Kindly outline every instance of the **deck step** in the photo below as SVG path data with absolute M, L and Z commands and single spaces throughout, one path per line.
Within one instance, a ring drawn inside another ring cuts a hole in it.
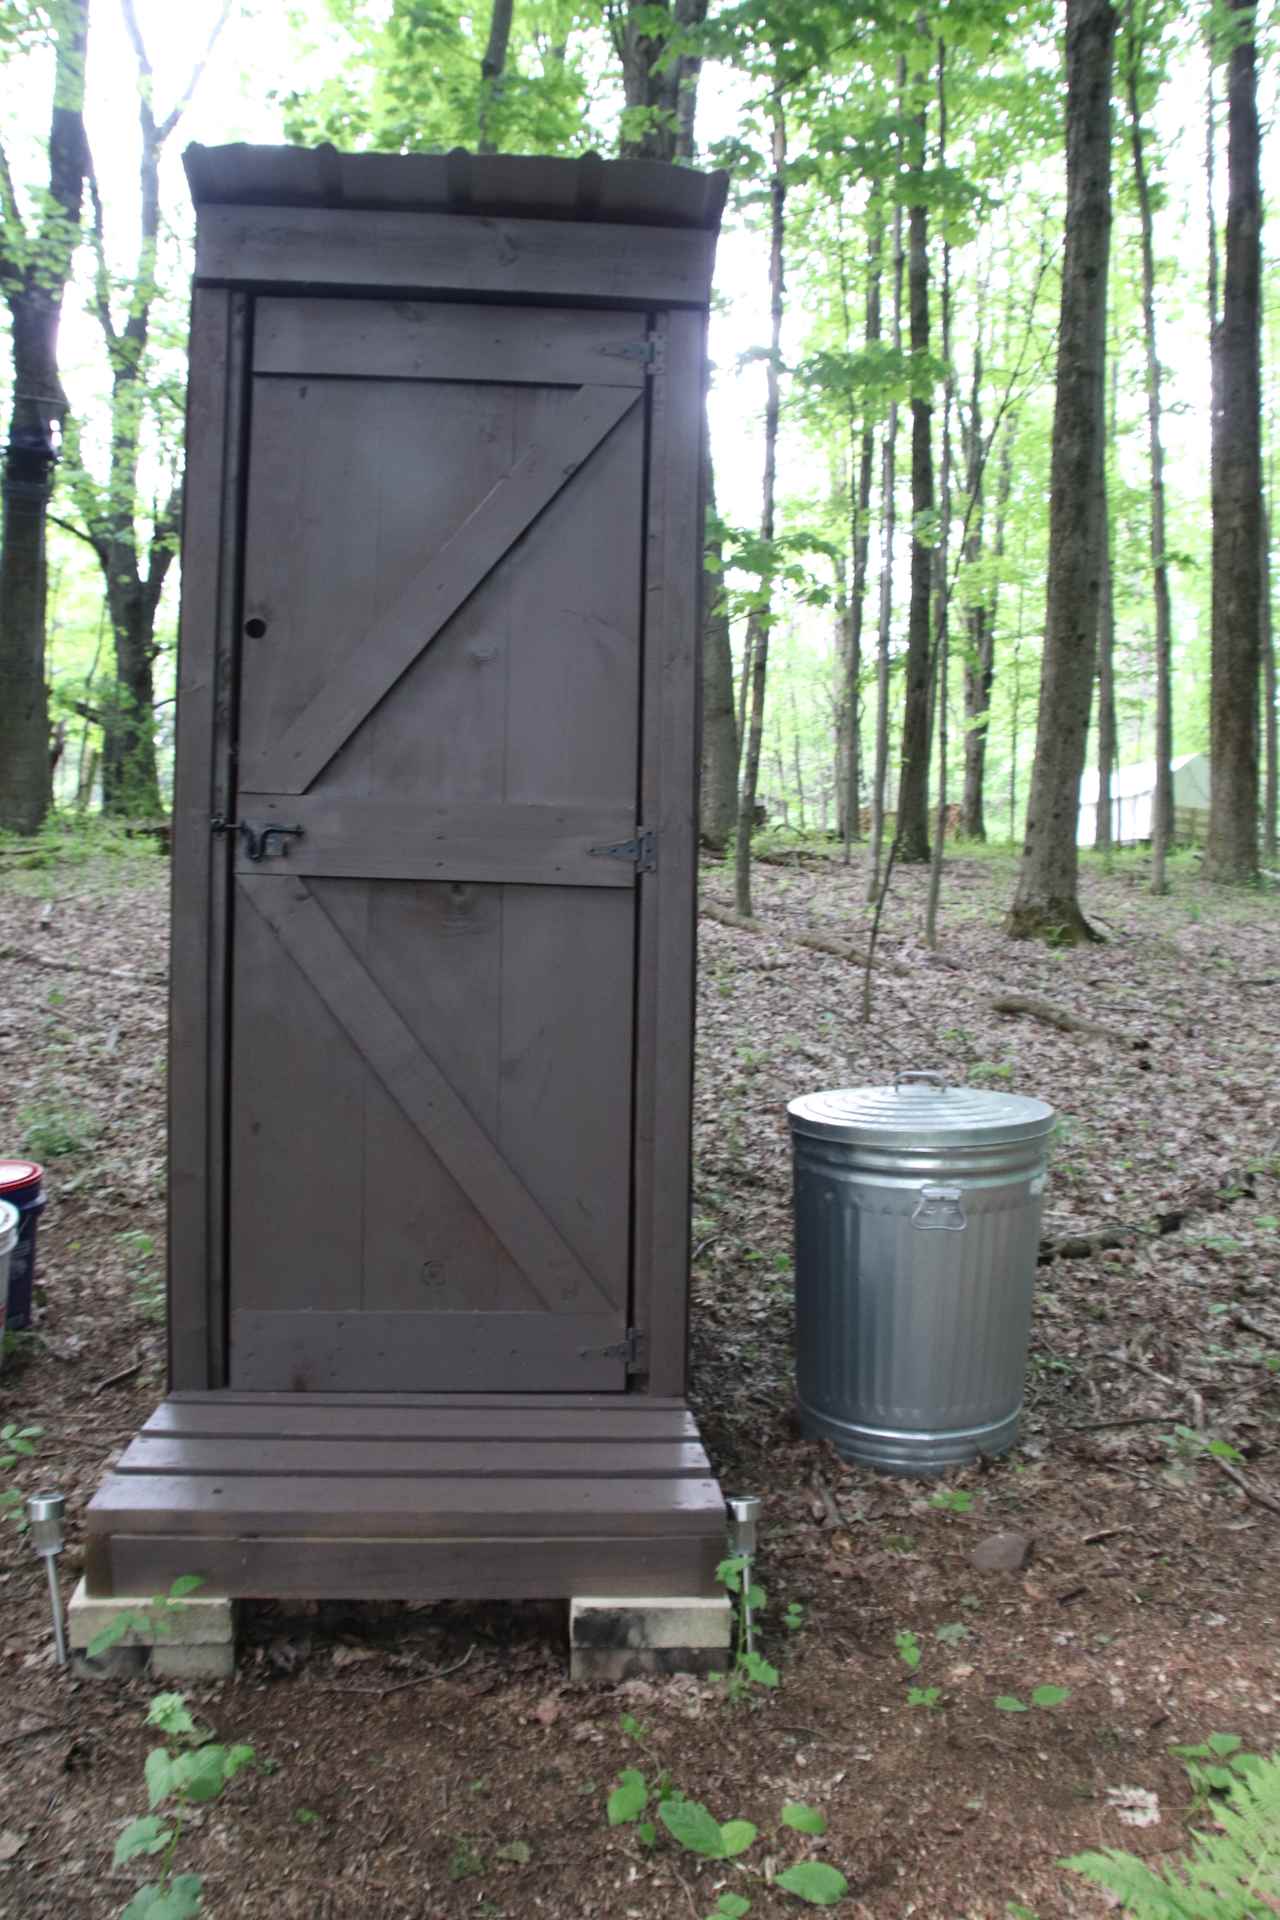
M 636 1594 L 711 1594 L 724 1540 L 724 1501 L 685 1403 L 634 1396 L 331 1396 L 209 1393 L 173 1395 L 157 1410 L 105 1480 L 89 1509 L 86 1578 L 90 1595 L 163 1593 L 178 1575 L 199 1574 L 206 1594 L 266 1598 L 546 1598 L 600 1591 Z

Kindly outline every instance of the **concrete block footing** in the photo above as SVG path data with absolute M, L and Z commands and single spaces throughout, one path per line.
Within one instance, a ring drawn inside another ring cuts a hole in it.
M 235 1603 L 227 1598 L 194 1596 L 158 1604 L 153 1596 L 88 1596 L 83 1578 L 73 1592 L 68 1611 L 68 1638 L 74 1670 L 79 1677 L 123 1677 L 137 1671 L 149 1659 L 149 1671 L 154 1679 L 189 1681 L 229 1678 L 235 1670 Z M 94 1637 L 124 1616 L 130 1616 L 129 1628 L 105 1654 L 90 1658 L 87 1650 Z
M 617 1682 L 636 1677 L 678 1673 L 702 1674 L 725 1671 L 729 1667 L 734 1615 L 727 1595 L 660 1598 L 644 1597 L 585 1596 L 573 1599 L 570 1606 L 570 1674 L 573 1681 Z

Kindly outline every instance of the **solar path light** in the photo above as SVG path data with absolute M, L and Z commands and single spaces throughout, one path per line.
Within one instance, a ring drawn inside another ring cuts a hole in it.
M 67 1662 L 67 1648 L 61 1598 L 56 1569 L 56 1559 L 64 1544 L 64 1527 L 65 1497 L 59 1492 L 42 1492 L 29 1497 L 27 1503 L 30 1543 L 45 1563 L 48 1581 L 57 1665 L 65 1666 Z
M 752 1585 L 752 1563 L 757 1544 L 757 1527 L 762 1504 L 760 1498 L 753 1496 L 729 1497 L 727 1502 L 732 1524 L 731 1530 L 734 1552 L 743 1559 L 742 1583 L 742 1596 L 746 1651 L 750 1653 L 754 1650 L 753 1613 L 749 1598 Z

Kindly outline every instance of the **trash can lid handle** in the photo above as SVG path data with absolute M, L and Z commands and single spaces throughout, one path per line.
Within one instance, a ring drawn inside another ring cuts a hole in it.
M 893 1084 L 895 1092 L 906 1083 L 933 1085 L 945 1091 L 948 1085 L 945 1073 L 938 1070 L 901 1070 L 895 1074 Z

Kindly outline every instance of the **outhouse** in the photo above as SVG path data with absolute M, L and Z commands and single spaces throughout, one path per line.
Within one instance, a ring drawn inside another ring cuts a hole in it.
M 645 163 L 194 146 L 185 160 L 198 215 L 188 417 L 173 872 L 168 1396 L 101 1486 L 88 1515 L 88 1594 L 153 1594 L 192 1574 L 212 1597 L 708 1595 L 723 1545 L 723 1502 L 685 1401 L 704 333 L 724 177 Z

